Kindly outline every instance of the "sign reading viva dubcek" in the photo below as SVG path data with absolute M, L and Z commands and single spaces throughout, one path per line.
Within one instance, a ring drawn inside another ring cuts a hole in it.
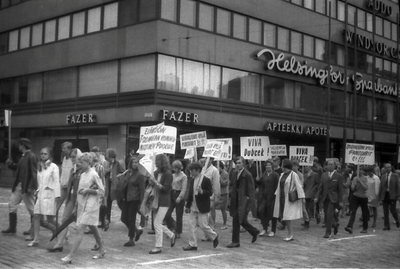
M 350 163 L 358 165 L 372 165 L 375 163 L 374 154 L 374 145 L 362 144 L 350 143 L 346 143 L 346 150 L 345 161 L 346 163 Z
M 313 165 L 314 147 L 300 146 L 290 146 L 290 160 L 298 160 L 300 165 L 303 166 L 311 166 Z
M 254 136 L 252 137 L 242 137 L 240 138 L 241 150 L 241 156 L 243 156 L 245 160 L 246 159 L 251 159 L 259 161 L 266 160 L 270 158 L 270 144 L 269 137 L 265 136 Z
M 140 137 L 138 153 L 145 154 L 160 153 L 164 153 L 175 154 L 176 145 L 177 127 L 168 126 L 164 125 L 164 122 L 156 125 L 144 127 L 140 127 Z

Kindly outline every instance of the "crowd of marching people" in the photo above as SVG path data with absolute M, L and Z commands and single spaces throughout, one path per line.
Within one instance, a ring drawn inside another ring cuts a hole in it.
M 24 233 L 29 247 L 39 246 L 41 226 L 51 231 L 55 243 L 48 252 L 63 252 L 65 243 L 69 240 L 68 225 L 75 222 L 78 229 L 68 254 L 61 261 L 69 264 L 74 259 L 85 234 L 92 233 L 97 243 L 92 250 L 97 252 L 93 259 L 104 258 L 106 251 L 99 228 L 107 231 L 110 226 L 113 200 L 121 211 L 121 222 L 126 225 L 128 241 L 122 246 L 132 247 L 139 241 L 145 227 L 150 220 L 155 239 L 155 245 L 150 254 L 162 253 L 164 234 L 169 238 L 170 247 L 174 247 L 176 241 L 186 231 L 187 245 L 183 247 L 184 251 L 197 251 L 197 228 L 201 229 L 204 236 L 201 240 L 212 241 L 214 249 L 219 245 L 219 232 L 216 226 L 216 214 L 221 212 L 223 222 L 220 230 L 227 230 L 228 210 L 232 219 L 232 238 L 227 248 L 240 247 L 240 233 L 244 230 L 251 234 L 253 243 L 261 236 L 274 237 L 278 230 L 287 230 L 287 236 L 282 240 L 289 242 L 294 241 L 293 220 L 304 219 L 302 230 L 309 230 L 312 219 L 325 227 L 324 239 L 338 233 L 340 219 L 350 216 L 344 230 L 350 234 L 354 233 L 357 210 L 361 208 L 361 233 L 367 233 L 369 227 L 377 228 L 378 206 L 383 205 L 384 231 L 391 230 L 389 211 L 393 217 L 396 227 L 400 229 L 400 224 L 396 204 L 400 197 L 399 171 L 394 171 L 390 163 L 385 163 L 381 170 L 377 165 L 355 167 L 350 165 L 343 167 L 333 158 L 321 165 L 315 156 L 313 166 L 300 166 L 297 160 L 282 159 L 276 156 L 269 160 L 257 163 L 239 156 L 230 162 L 214 161 L 206 157 L 198 161 L 172 160 L 165 154 L 154 155 L 154 173 L 149 173 L 140 163 L 142 156 L 132 151 L 125 157 L 125 168 L 117 159 L 117 151 L 109 147 L 103 156 L 96 146 L 89 152 L 82 152 L 68 141 L 62 144 L 63 159 L 60 167 L 53 162 L 51 149 L 47 147 L 41 149 L 39 158 L 31 151 L 32 145 L 30 139 L 22 138 L 17 143 L 22 156 L 18 160 L 11 158 L 7 160 L 8 167 L 16 171 L 9 204 L 9 226 L 1 234 L 15 234 L 17 225 L 17 209 L 22 200 L 31 216 L 31 228 Z M 261 230 L 253 226 L 248 220 L 248 212 L 261 221 Z M 183 227 L 184 212 L 189 216 L 189 227 Z M 59 210 L 64 205 L 63 214 L 59 216 Z

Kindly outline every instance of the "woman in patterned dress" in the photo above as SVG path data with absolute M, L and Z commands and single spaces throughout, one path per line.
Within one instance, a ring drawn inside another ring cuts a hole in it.
M 58 166 L 51 161 L 52 156 L 51 149 L 45 146 L 40 153 L 40 162 L 38 165 L 37 179 L 38 183 L 38 188 L 36 192 L 37 198 L 34 209 L 34 239 L 27 246 L 32 247 L 37 246 L 39 242 L 40 225 L 50 230 L 54 233 L 56 228 L 56 224 L 54 218 L 56 214 L 57 200 L 60 196 L 60 189 L 59 170 Z
M 93 256 L 93 259 L 103 258 L 106 252 L 99 231 L 97 227 L 99 220 L 100 197 L 104 194 L 104 187 L 102 182 L 95 170 L 91 166 L 92 159 L 90 153 L 83 153 L 78 159 L 82 172 L 79 183 L 77 202 L 77 221 L 76 221 L 78 232 L 77 238 L 69 254 L 60 260 L 66 263 L 71 263 L 82 241 L 86 227 L 88 226 L 92 232 L 96 240 L 96 242 L 99 247 L 99 253 Z

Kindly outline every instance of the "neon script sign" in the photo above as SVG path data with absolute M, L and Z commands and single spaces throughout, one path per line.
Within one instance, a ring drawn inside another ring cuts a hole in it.
M 293 56 L 287 58 L 283 52 L 276 55 L 269 49 L 263 49 L 256 54 L 256 59 L 259 59 L 263 54 L 268 60 L 266 64 L 266 69 L 271 70 L 276 69 L 281 72 L 285 72 L 317 79 L 318 83 L 321 85 L 326 85 L 330 73 L 330 81 L 333 83 L 337 83 L 341 85 L 348 85 L 350 80 L 355 84 L 356 90 L 362 92 L 375 90 L 375 92 L 390 95 L 397 96 L 397 84 L 390 86 L 382 84 L 380 79 L 377 79 L 376 82 L 364 80 L 362 74 L 357 72 L 351 76 L 346 78 L 342 72 L 338 71 L 334 72 L 332 64 L 330 67 L 330 71 L 326 69 L 318 69 L 315 67 L 307 65 L 307 61 L 299 61 Z

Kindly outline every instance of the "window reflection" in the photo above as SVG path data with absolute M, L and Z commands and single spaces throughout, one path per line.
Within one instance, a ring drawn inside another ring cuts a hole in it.
M 264 76 L 263 79 L 263 103 L 267 105 L 285 108 L 293 108 L 294 102 L 294 82 L 279 78 L 275 78 L 267 76 Z
M 223 68 L 222 93 L 222 98 L 226 99 L 230 99 L 240 101 L 254 103 L 259 103 L 260 76 L 256 74 L 225 68 Z
M 375 115 L 377 121 L 388 123 L 394 123 L 394 114 L 395 116 L 394 102 L 389 101 L 376 98 L 375 109 Z

